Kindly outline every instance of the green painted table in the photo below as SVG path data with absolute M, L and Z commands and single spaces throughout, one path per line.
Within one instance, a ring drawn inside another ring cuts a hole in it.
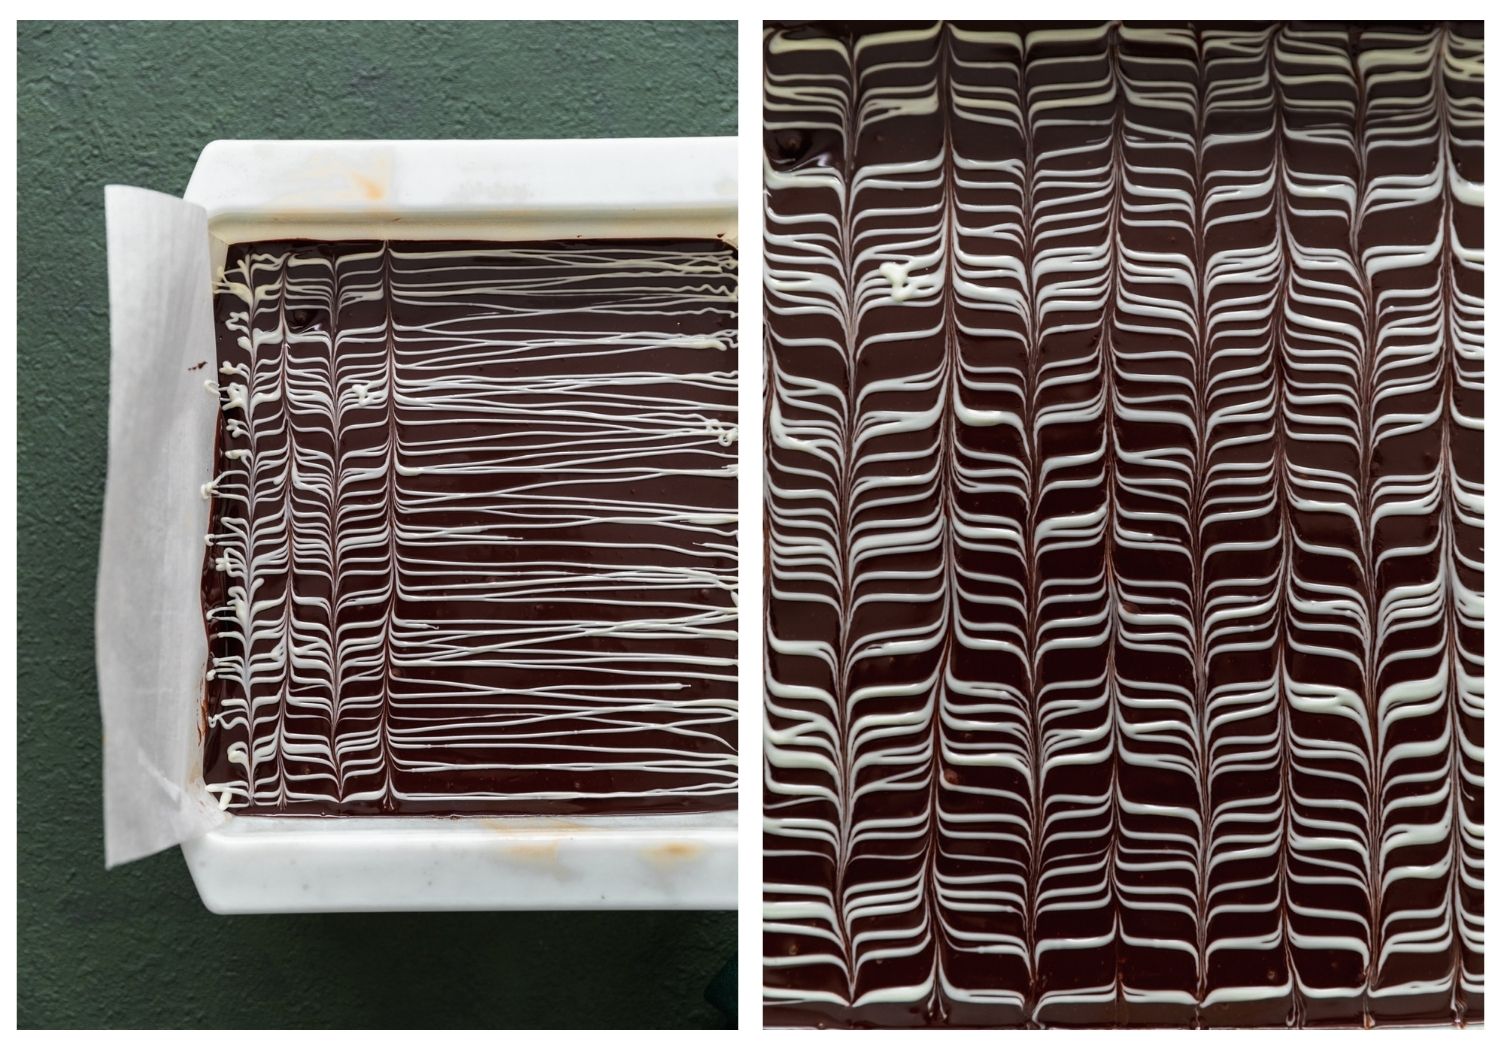
M 222 918 L 202 910 L 178 850 L 106 874 L 102 866 L 99 729 L 92 643 L 94 582 L 106 443 L 108 329 L 102 186 L 111 181 L 181 193 L 202 145 L 216 138 L 463 138 L 723 135 L 736 133 L 736 27 L 727 23 L 304 24 L 246 23 L 22 23 L 18 28 L 19 330 L 18 366 L 18 1019 L 21 1027 L 418 1026 L 710 1027 L 725 1023 L 703 992 L 735 947 L 733 914 L 661 913 L 486 914 Z

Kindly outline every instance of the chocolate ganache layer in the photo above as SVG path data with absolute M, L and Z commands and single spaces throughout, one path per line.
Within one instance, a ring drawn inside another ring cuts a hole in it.
M 568 814 L 730 809 L 736 798 L 736 253 L 720 241 L 577 241 L 553 243 L 281 242 L 232 246 L 216 296 L 221 417 L 203 593 L 211 649 L 206 693 L 205 782 L 228 810 L 269 814 Z
M 1482 28 L 1478 26 L 770 25 L 765 37 L 768 594 L 765 891 L 766 1021 L 777 1026 L 1289 1026 L 1472 1022 L 1482 1017 Z

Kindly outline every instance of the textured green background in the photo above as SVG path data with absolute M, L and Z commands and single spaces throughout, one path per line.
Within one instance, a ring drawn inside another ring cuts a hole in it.
M 98 529 L 105 466 L 108 336 L 102 201 L 109 181 L 181 193 L 203 144 L 218 138 L 461 138 L 722 135 L 736 132 L 734 23 L 281 24 L 21 24 L 18 31 L 19 327 L 19 594 L 18 1005 L 20 1026 L 476 1026 L 715 1026 L 723 1017 L 702 999 L 706 984 L 734 950 L 734 915 L 676 913 L 429 915 L 220 918 L 203 911 L 177 850 L 107 873 L 102 868 L 99 737 L 91 631 Z

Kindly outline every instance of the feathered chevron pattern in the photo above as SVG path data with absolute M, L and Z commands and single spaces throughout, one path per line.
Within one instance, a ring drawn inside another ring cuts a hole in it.
M 1476 1021 L 1483 1015 L 1482 30 L 1476 27 L 930 26 L 926 28 L 778 26 L 765 33 L 768 619 L 766 663 L 765 996 L 770 1024 L 1291 1026 Z

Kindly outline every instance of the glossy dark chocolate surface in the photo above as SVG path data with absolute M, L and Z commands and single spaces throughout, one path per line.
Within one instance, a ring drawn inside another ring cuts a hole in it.
M 1483 1017 L 1482 28 L 1467 26 L 953 24 L 773 24 L 765 34 L 768 614 L 765 881 L 766 1022 L 802 1026 L 1298 1026 L 1476 1022 Z
M 284 242 L 232 246 L 216 299 L 221 424 L 204 590 L 211 654 L 206 700 L 205 782 L 234 812 L 312 814 L 573 814 L 733 808 L 735 795 L 736 254 L 719 241 L 577 241 L 552 243 Z

